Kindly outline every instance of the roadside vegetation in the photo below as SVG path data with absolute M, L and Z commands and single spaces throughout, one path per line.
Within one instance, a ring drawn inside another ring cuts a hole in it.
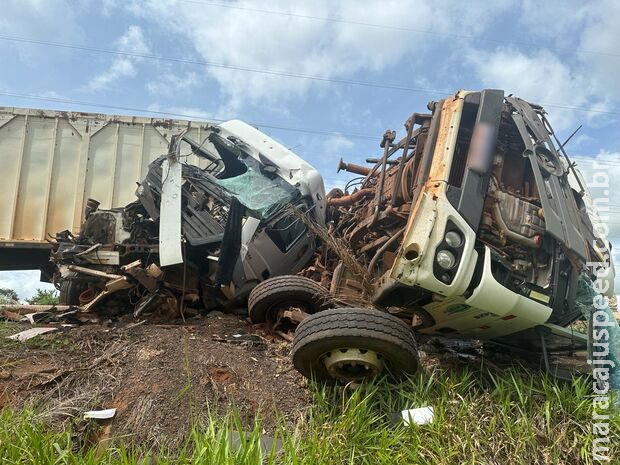
M 31 305 L 57 305 L 59 302 L 58 292 L 54 290 L 49 290 L 37 289 L 36 293 L 31 297 L 24 301 Z M 5 304 L 19 304 L 22 299 L 15 290 L 7 288 L 0 288 L 0 305 Z
M 59 301 L 58 292 L 54 290 L 47 290 L 37 289 L 36 294 L 32 297 L 25 300 L 31 305 L 58 305 Z
M 52 431 L 46 428 L 44 418 L 31 408 L 19 412 L 4 408 L 0 417 L 0 464 L 120 464 L 328 464 L 565 464 L 592 463 L 591 448 L 592 398 L 589 383 L 582 379 L 567 383 L 517 368 L 495 372 L 466 370 L 457 372 L 436 368 L 399 385 L 381 383 L 355 388 L 333 388 L 311 385 L 313 404 L 293 426 L 282 427 L 272 434 L 274 440 L 266 442 L 260 420 L 249 426 L 241 420 L 238 412 L 233 411 L 223 418 L 208 414 L 205 420 L 196 423 L 181 448 L 150 450 L 127 446 L 124 438 L 84 445 L 74 430 Z M 434 406 L 435 418 L 432 424 L 404 426 L 401 421 L 394 421 L 390 414 L 406 408 Z M 620 441 L 611 437 L 610 457 L 619 457 Z M 612 419 L 611 431 L 620 431 L 620 416 Z
M 19 302 L 19 296 L 15 290 L 7 288 L 0 288 L 0 304 L 14 304 Z

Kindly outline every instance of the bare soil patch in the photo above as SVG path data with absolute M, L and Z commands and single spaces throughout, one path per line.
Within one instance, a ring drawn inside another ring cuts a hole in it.
M 261 326 L 254 326 L 235 316 L 224 315 L 215 317 L 189 320 L 184 324 L 137 324 L 131 320 L 110 324 L 91 324 L 59 330 L 25 342 L 10 341 L 5 337 L 31 326 L 18 323 L 0 323 L 0 406 L 24 407 L 31 404 L 50 424 L 62 427 L 72 420 L 77 431 L 87 429 L 82 419 L 83 411 L 116 407 L 117 415 L 99 432 L 107 438 L 122 437 L 125 442 L 148 444 L 170 444 L 183 440 L 191 426 L 190 422 L 210 414 L 223 415 L 234 405 L 241 413 L 243 422 L 250 425 L 259 413 L 267 430 L 272 429 L 281 421 L 292 423 L 303 415 L 309 403 L 305 380 L 293 369 L 288 357 L 289 343 L 271 335 Z

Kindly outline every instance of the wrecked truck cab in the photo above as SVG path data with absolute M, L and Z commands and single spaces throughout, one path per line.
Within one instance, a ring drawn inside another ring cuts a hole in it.
M 292 152 L 256 129 L 239 120 L 208 128 L 203 141 L 198 142 L 182 135 L 173 137 L 170 153 L 155 160 L 136 190 L 137 200 L 122 208 L 99 210 L 96 201 L 90 200 L 85 210 L 85 219 L 78 237 L 67 232 L 59 233 L 53 259 L 58 267 L 61 298 L 69 304 L 83 304 L 88 311 L 112 294 L 126 306 L 133 306 L 135 315 L 164 303 L 172 312 L 187 305 L 209 309 L 241 304 L 251 289 L 259 282 L 272 276 L 299 271 L 307 264 L 315 249 L 315 238 L 295 213 L 295 209 L 305 212 L 318 222 L 324 222 L 325 197 L 322 179 L 317 171 Z M 163 247 L 180 247 L 165 235 L 178 226 L 182 236 L 182 263 L 163 267 L 159 259 Z M 167 195 L 162 187 L 171 175 L 170 160 L 180 164 L 180 185 L 177 191 Z M 162 215 L 163 197 L 175 198 L 180 194 L 180 214 L 172 218 Z M 202 167 L 184 163 L 189 152 L 203 159 Z M 111 289 L 110 284 L 120 278 L 124 285 Z
M 241 203 L 256 211 L 262 220 L 255 216 L 248 218 L 242 230 L 240 257 L 235 269 L 234 285 L 243 287 L 242 294 L 246 295 L 257 283 L 270 277 L 299 272 L 314 253 L 317 244 L 307 239 L 312 237 L 305 223 L 290 211 L 291 207 L 297 211 L 306 213 L 319 224 L 324 224 L 326 203 L 323 181 L 318 171 L 294 153 L 256 129 L 237 119 L 220 125 L 220 134 L 246 144 L 248 153 L 265 174 L 258 175 L 256 168 L 233 178 L 218 179 L 218 184 L 235 194 Z M 277 189 L 273 183 L 279 184 Z
M 587 276 L 586 262 L 604 258 L 592 245 L 597 243 L 589 217 L 577 204 L 586 191 L 578 192 L 571 188 L 568 178 L 569 172 L 552 140 L 553 133 L 541 108 L 514 97 L 505 97 L 502 90 L 485 90 L 481 92 L 460 92 L 455 98 L 443 100 L 432 118 L 438 119 L 427 176 L 413 207 L 398 256 L 374 296 L 378 304 L 390 303 L 394 295 L 422 308 L 424 313 L 431 317 L 419 331 L 510 342 L 510 335 L 542 325 L 561 333 L 557 326 L 566 326 L 582 316 L 575 303 L 576 284 L 580 276 Z M 530 342 L 537 345 L 536 336 Z
M 300 193 L 302 198 L 308 199 L 313 208 L 311 214 L 313 219 L 320 224 L 324 224 L 325 220 L 326 200 L 323 179 L 318 171 L 308 163 L 289 149 L 252 126 L 239 120 L 232 120 L 218 125 L 222 133 L 242 141 L 250 147 L 249 155 L 266 167 L 272 167 L 277 175 L 287 183 L 296 188 Z
M 414 113 L 405 123 L 406 135 L 397 141 L 395 131 L 387 130 L 380 143 L 384 154 L 369 167 L 340 163 L 339 168 L 362 175 L 354 192 L 334 191 L 328 199 L 331 232 L 350 248 L 350 255 L 325 251 L 325 261 L 333 264 L 321 279 L 330 283 L 332 294 L 351 306 L 370 305 L 384 310 L 387 316 L 403 320 L 418 332 L 460 338 L 478 339 L 516 350 L 531 351 L 546 354 L 550 351 L 586 349 L 587 337 L 567 329 L 575 320 L 586 317 L 579 303 L 580 291 L 595 279 L 586 263 L 603 262 L 611 269 L 609 244 L 595 237 L 587 203 L 589 194 L 552 130 L 543 108 L 492 88 L 477 92 L 460 91 L 453 97 L 429 104 L 430 114 Z M 393 358 L 392 368 L 402 368 L 402 349 L 405 339 L 396 323 L 381 323 L 400 340 L 394 348 L 381 342 L 381 332 L 352 334 L 334 345 L 330 331 L 344 333 L 350 318 L 379 320 L 347 307 L 341 314 L 308 316 L 297 330 L 293 352 L 294 364 L 303 375 L 352 381 L 374 376 L 377 366 L 365 355 L 369 350 L 385 359 Z M 349 355 L 334 362 L 334 351 Z M 613 286 L 607 286 L 607 295 L 613 295 Z

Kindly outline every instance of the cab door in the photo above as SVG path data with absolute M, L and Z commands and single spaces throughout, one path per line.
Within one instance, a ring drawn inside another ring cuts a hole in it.
M 261 281 L 273 276 L 296 274 L 308 263 L 315 250 L 315 239 L 305 223 L 299 216 L 286 211 L 270 220 L 267 224 L 261 224 L 248 245 L 248 249 L 244 263 L 247 280 L 254 279 Z M 295 208 L 305 212 L 309 208 L 304 200 L 295 205 Z

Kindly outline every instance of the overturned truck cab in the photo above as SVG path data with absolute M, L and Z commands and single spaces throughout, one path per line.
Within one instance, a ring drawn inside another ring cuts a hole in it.
M 590 262 L 607 262 L 608 274 L 600 288 L 612 296 L 614 275 L 609 243 L 595 237 L 588 210 L 589 194 L 581 177 L 557 139 L 542 107 L 493 89 L 475 92 L 460 91 L 453 97 L 429 103 L 430 113 L 414 113 L 405 123 L 406 135 L 397 141 L 395 131 L 387 130 L 381 142 L 384 154 L 367 167 L 340 162 L 339 168 L 361 174 L 361 181 L 353 192 L 334 190 L 328 196 L 328 220 L 333 235 L 341 237 L 367 271 L 363 277 L 341 260 L 327 273 L 332 293 L 355 306 L 355 297 L 363 290 L 369 303 L 423 333 L 483 340 L 515 349 L 539 352 L 585 348 L 588 340 L 566 327 L 583 316 L 583 306 L 579 305 L 580 291 L 596 279 L 586 265 Z M 334 368 L 329 361 L 337 347 L 328 347 L 311 327 L 327 324 L 319 313 L 308 318 L 299 328 L 293 353 L 297 368 L 306 376 L 337 377 L 346 380 L 364 378 L 375 371 L 367 356 L 352 357 Z M 351 333 L 344 351 L 351 354 L 364 349 L 364 344 L 378 333 L 356 340 Z M 398 370 L 406 366 L 396 358 L 392 368 Z M 390 353 L 382 353 L 383 360 L 390 359 Z M 305 338 L 311 331 L 313 340 Z
M 582 316 L 576 302 L 577 284 L 581 274 L 586 274 L 586 261 L 605 261 L 604 252 L 608 246 L 595 237 L 584 203 L 585 185 L 579 191 L 572 188 L 569 179 L 573 174 L 567 158 L 552 142 L 553 133 L 542 108 L 514 97 L 505 97 L 502 90 L 486 90 L 479 92 L 460 92 L 455 98 L 436 103 L 426 146 L 421 154 L 418 191 L 415 196 L 399 254 L 379 285 L 375 297 L 377 304 L 390 305 L 395 299 L 421 311 L 422 331 L 486 339 L 502 338 L 503 342 L 536 343 L 539 338 L 529 338 L 520 333 L 545 324 L 566 326 Z
M 120 313 L 132 307 L 135 315 L 165 307 L 173 313 L 239 306 L 257 283 L 270 277 L 301 270 L 313 255 L 316 246 L 314 237 L 295 213 L 295 209 L 305 212 L 320 223 L 324 222 L 326 204 L 322 178 L 314 168 L 280 144 L 246 123 L 234 120 L 209 128 L 203 141 L 195 141 L 181 134 L 172 138 L 169 152 L 154 161 L 136 191 L 137 200 L 122 208 L 99 210 L 97 200 L 89 200 L 85 209 L 85 220 L 77 237 L 66 231 L 58 233 L 52 258 L 57 267 L 56 280 L 60 287 L 63 303 L 83 306 L 86 311 L 96 308 Z M 192 152 L 205 161 L 205 168 L 188 164 L 183 161 Z

